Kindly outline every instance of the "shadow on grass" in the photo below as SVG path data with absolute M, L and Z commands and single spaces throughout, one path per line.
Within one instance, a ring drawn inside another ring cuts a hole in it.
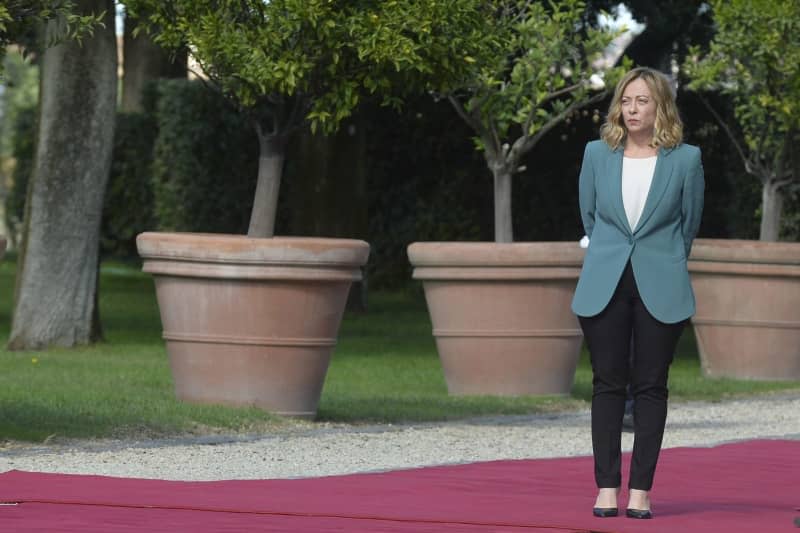
M 461 397 L 443 396 L 350 396 L 339 395 L 321 402 L 317 419 L 323 421 L 358 423 L 387 423 L 451 421 L 486 416 L 523 415 L 560 412 L 585 407 L 585 403 L 575 398 L 562 396 L 522 397 L 491 397 L 487 396 Z
M 133 420 L 120 419 L 119 414 L 107 415 L 72 410 L 58 405 L 49 407 L 39 403 L 16 399 L 12 401 L 6 400 L 0 403 L 0 439 L 9 438 L 22 441 L 43 442 L 56 437 L 82 438 L 114 435 L 121 432 L 120 427 L 137 427 Z M 152 428 L 148 430 L 156 432 L 160 429 L 166 431 L 173 428 Z M 143 425 L 140 421 L 138 425 L 140 430 Z

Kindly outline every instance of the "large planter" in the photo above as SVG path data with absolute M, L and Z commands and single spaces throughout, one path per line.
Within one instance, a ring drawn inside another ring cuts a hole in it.
M 336 340 L 349 288 L 353 281 L 361 279 L 361 267 L 368 259 L 369 245 L 357 240 L 312 238 L 282 238 L 254 239 L 235 235 L 171 233 L 142 233 L 137 238 L 138 252 L 144 260 L 143 270 L 154 275 L 163 329 L 177 397 L 187 402 L 259 407 L 283 415 L 309 418 L 315 415 L 329 362 Z
M 697 302 L 696 315 L 692 318 L 704 374 L 711 377 L 724 377 L 759 380 L 800 380 L 800 243 L 696 239 L 688 265 Z
M 570 306 L 581 268 L 584 253 L 575 242 L 547 242 L 502 244 L 481 242 L 422 242 L 411 244 L 408 249 L 409 258 L 414 267 L 413 278 L 422 281 L 438 350 L 449 392 L 453 395 L 564 395 L 570 393 L 580 352 L 582 333 Z

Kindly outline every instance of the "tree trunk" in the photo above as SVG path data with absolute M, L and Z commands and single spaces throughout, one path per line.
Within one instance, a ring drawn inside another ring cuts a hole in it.
M 269 238 L 273 236 L 277 209 L 278 198 L 285 157 L 286 145 L 286 138 L 280 135 L 270 135 L 264 134 L 260 127 L 257 127 L 260 150 L 259 156 L 258 179 L 248 232 L 249 237 Z
M 512 174 L 509 168 L 515 168 L 503 162 L 490 161 L 489 165 L 493 173 L 494 183 L 494 212 L 495 234 L 495 241 L 499 243 L 508 243 L 513 242 L 512 207 Z
M 762 241 L 778 241 L 780 234 L 780 227 L 783 204 L 783 195 L 781 189 L 775 185 L 770 181 L 766 181 L 763 186 L 762 191 L 762 213 L 759 239 Z
M 114 3 L 110 0 L 82 0 L 75 3 L 79 14 L 105 11 L 104 27 L 96 27 L 92 38 L 84 38 L 81 44 L 72 41 L 45 50 L 41 67 L 40 118 L 38 140 L 26 211 L 24 246 L 18 268 L 18 284 L 9 349 L 41 349 L 51 345 L 74 346 L 91 342 L 95 309 L 99 239 L 104 190 L 109 175 L 117 93 L 117 61 L 114 25 Z
M 143 111 L 142 101 L 144 88 L 149 81 L 159 78 L 185 78 L 187 74 L 187 53 L 184 49 L 173 58 L 162 48 L 154 43 L 150 35 L 141 30 L 135 38 L 133 33 L 137 25 L 136 19 L 126 15 L 124 21 L 123 52 L 123 68 L 121 110 L 127 112 L 139 112 Z

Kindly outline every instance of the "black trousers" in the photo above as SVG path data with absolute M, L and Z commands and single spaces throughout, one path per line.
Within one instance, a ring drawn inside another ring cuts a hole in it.
M 591 423 L 596 483 L 599 488 L 621 487 L 621 433 L 628 383 L 634 399 L 634 443 L 630 471 L 629 488 L 643 490 L 651 489 L 662 442 L 667 413 L 668 373 L 678 341 L 686 321 L 670 324 L 658 321 L 646 309 L 640 297 L 629 261 L 610 302 L 600 314 L 590 317 L 578 317 L 589 349 L 593 373 L 593 390 L 591 414 Z

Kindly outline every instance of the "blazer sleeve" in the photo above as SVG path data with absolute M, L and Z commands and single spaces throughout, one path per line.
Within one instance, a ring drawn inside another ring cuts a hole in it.
M 683 188 L 682 203 L 682 230 L 686 256 L 688 259 L 690 253 L 693 241 L 697 234 L 701 221 L 704 202 L 704 175 L 700 150 L 697 149 L 692 163 L 690 167 L 690 171 L 686 174 Z
M 579 206 L 581 218 L 585 233 L 591 240 L 595 220 L 596 198 L 594 169 L 591 160 L 589 144 L 587 144 L 585 150 L 579 178 Z

